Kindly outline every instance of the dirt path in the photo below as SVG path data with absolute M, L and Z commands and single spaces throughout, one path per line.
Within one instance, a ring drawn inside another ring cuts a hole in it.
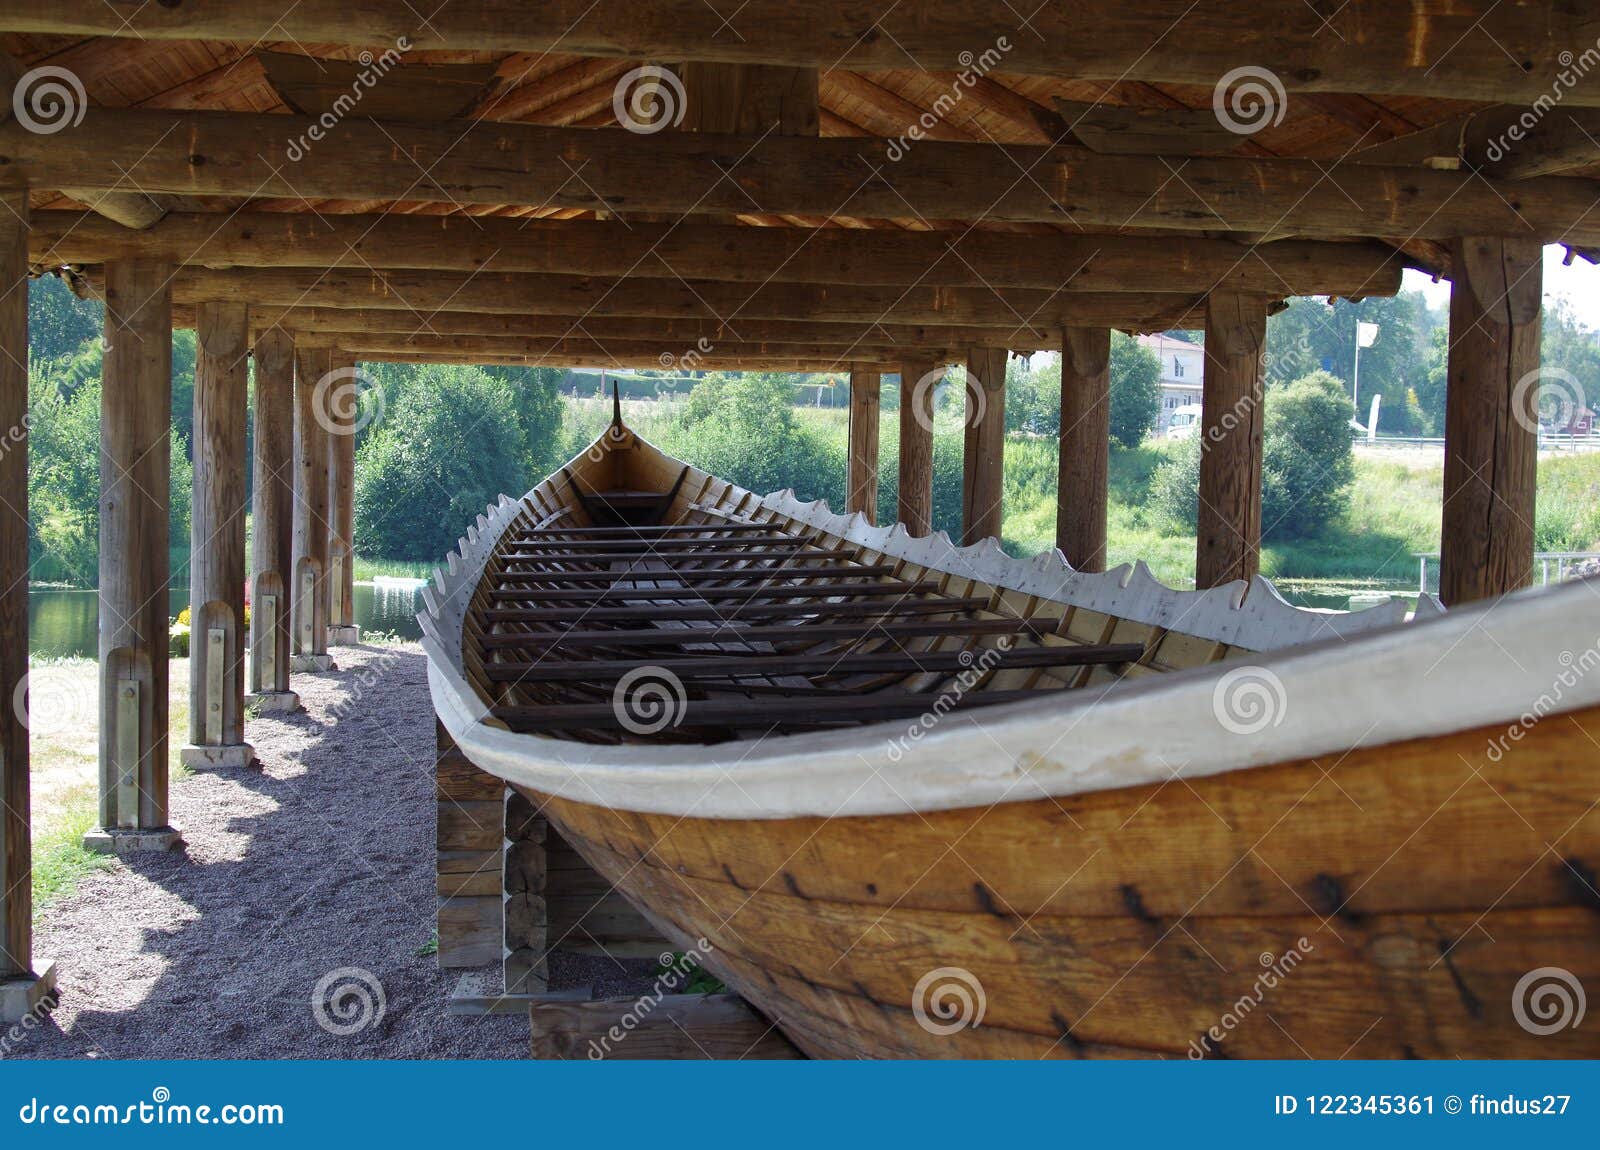
M 423 951 L 433 936 L 434 735 L 424 658 L 417 646 L 338 648 L 339 673 L 294 676 L 306 710 L 289 717 L 266 716 L 250 721 L 248 733 L 263 766 L 196 774 L 172 786 L 172 821 L 185 835 L 187 854 L 140 856 L 84 880 L 77 893 L 44 912 L 34 951 L 57 962 L 62 1001 L 49 1022 L 11 1050 L 10 1057 L 114 1057 L 522 1058 L 527 1054 L 527 1023 L 518 1017 L 453 1017 L 444 1008 L 457 975 L 441 972 Z M 314 1012 L 314 991 L 328 976 L 333 1007 Z

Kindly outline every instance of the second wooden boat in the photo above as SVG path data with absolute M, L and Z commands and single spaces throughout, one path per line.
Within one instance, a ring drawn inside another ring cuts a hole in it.
M 1163 587 L 1141 564 L 1098 575 L 1072 572 L 1054 551 L 1031 560 L 870 524 L 784 492 L 761 497 L 664 455 L 618 422 L 587 451 L 524 496 L 487 509 L 429 591 L 423 616 L 435 708 L 464 754 L 535 801 L 581 854 L 668 935 L 764 1012 L 808 1054 L 837 1057 L 1597 1057 L 1600 1026 L 1584 1019 L 1586 990 L 1600 983 L 1600 590 L 1582 582 L 1444 613 L 1425 596 L 1411 620 L 1400 602 L 1353 614 L 1295 609 L 1263 579 L 1192 593 Z

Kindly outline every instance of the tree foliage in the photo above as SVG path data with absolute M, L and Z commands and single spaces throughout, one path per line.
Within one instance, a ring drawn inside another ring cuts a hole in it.
M 1349 422 L 1352 408 L 1337 378 L 1319 371 L 1266 392 L 1263 425 L 1262 502 L 1262 537 L 1266 542 L 1313 537 L 1321 533 L 1347 509 L 1354 470 Z M 1178 443 L 1151 483 L 1155 513 L 1171 529 L 1187 532 L 1196 530 L 1200 460 L 1211 444 L 1203 434 Z
M 355 493 L 355 550 L 364 555 L 423 561 L 438 559 L 452 549 L 468 524 L 501 494 L 521 495 L 535 479 L 535 454 L 518 408 L 518 387 L 477 367 L 430 364 L 404 373 L 404 380 L 390 376 L 395 398 L 386 400 L 382 416 L 365 428 L 364 440 L 358 444 Z

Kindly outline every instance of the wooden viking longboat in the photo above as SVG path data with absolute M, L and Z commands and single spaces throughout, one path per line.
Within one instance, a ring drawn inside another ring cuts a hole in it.
M 778 493 L 761 497 L 665 455 L 617 421 L 591 448 L 521 498 L 489 507 L 438 576 L 422 616 L 435 709 L 464 754 L 538 803 L 562 835 L 677 946 L 705 950 L 704 962 L 814 1057 L 1526 1057 L 1600 1056 L 1600 1027 L 1571 1001 L 1600 986 L 1600 585 L 1575 583 L 1446 612 L 1426 596 L 1410 620 L 1399 601 L 1354 614 L 1293 608 L 1262 578 L 1194 593 L 1164 587 L 1140 564 L 1100 574 L 1074 573 L 1056 552 L 1011 559 L 991 540 L 965 548 Z

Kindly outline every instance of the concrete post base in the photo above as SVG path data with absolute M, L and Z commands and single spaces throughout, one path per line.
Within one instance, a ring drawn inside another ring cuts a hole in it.
M 23 975 L 0 979 L 0 1024 L 8 1025 L 20 1022 L 31 1015 L 37 1014 L 45 1000 L 53 996 L 56 988 L 55 962 L 36 960 L 37 973 Z
M 324 654 L 318 655 L 295 655 L 291 657 L 291 670 L 295 672 L 328 672 L 338 670 L 331 655 Z
M 245 705 L 247 709 L 253 709 L 258 714 L 277 712 L 292 712 L 300 709 L 301 705 L 298 693 L 292 691 L 250 693 L 245 696 Z
M 94 828 L 85 834 L 83 842 L 84 849 L 98 853 L 123 855 L 142 852 L 155 852 L 172 850 L 182 845 L 182 837 L 179 831 L 170 827 L 151 828 Z
M 350 646 L 358 644 L 360 640 L 360 627 L 353 625 L 332 625 L 327 628 L 327 640 L 330 645 Z
M 185 745 L 180 750 L 180 761 L 184 766 L 194 769 L 233 767 L 238 768 L 248 767 L 255 759 L 252 745 L 242 743 L 226 745 Z

